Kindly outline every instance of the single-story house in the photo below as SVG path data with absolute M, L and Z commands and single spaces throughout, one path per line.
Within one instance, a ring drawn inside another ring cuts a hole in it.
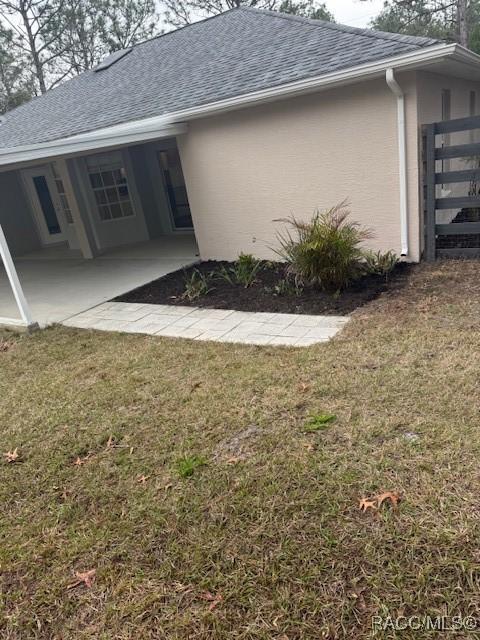
M 49 289 L 59 286 L 51 269 L 56 256 L 63 278 L 68 254 L 92 264 L 136 244 L 135 255 L 149 257 L 168 256 L 172 268 L 192 259 L 235 259 L 241 251 L 270 258 L 280 224 L 274 221 L 293 214 L 301 219 L 348 198 L 354 220 L 373 228 L 372 249 L 396 251 L 412 262 L 421 259 L 423 244 L 421 126 L 426 123 L 475 114 L 480 107 L 480 57 L 458 45 L 432 39 L 372 31 L 251 8 L 237 8 L 114 53 L 96 67 L 3 116 L 0 123 L 0 223 L 13 256 L 49 257 Z M 155 269 L 141 274 L 144 281 L 155 274 Z M 90 271 L 88 287 L 93 285 L 95 271 Z M 76 297 L 74 279 L 68 295 Z M 114 281 L 113 267 L 106 280 Z

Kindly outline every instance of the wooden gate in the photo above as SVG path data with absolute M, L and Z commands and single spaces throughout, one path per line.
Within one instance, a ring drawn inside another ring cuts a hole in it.
M 463 118 L 429 124 L 423 126 L 425 195 L 425 258 L 430 262 L 440 256 L 461 257 L 480 256 L 480 142 L 474 142 L 474 130 L 480 129 L 480 116 Z M 449 145 L 449 134 L 457 132 L 470 132 L 470 143 L 457 145 Z M 439 195 L 439 185 L 455 185 L 463 185 L 464 194 L 458 193 L 451 197 Z M 452 221 L 438 224 L 436 220 L 437 211 L 459 210 Z M 476 166 L 469 168 L 452 170 L 448 166 L 452 159 L 464 158 L 467 163 Z M 438 136 L 444 138 L 439 141 Z

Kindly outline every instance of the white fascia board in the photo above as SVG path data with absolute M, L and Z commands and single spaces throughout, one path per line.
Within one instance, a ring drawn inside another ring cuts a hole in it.
M 397 70 L 406 70 L 429 64 L 437 63 L 453 54 L 456 45 L 441 45 L 430 47 L 426 50 L 422 50 L 361 65 L 347 69 L 290 83 L 248 94 L 241 95 L 236 97 L 194 108 L 170 114 L 171 117 L 186 121 L 246 106 L 252 106 L 316 91 L 342 85 L 351 84 L 361 80 L 384 76 L 387 68 L 393 67 Z M 480 65 L 480 56 L 478 60 Z
M 454 59 L 460 62 L 468 64 L 472 64 L 477 66 L 480 65 L 480 56 L 474 52 L 458 44 L 453 44 L 454 50 L 453 55 Z
M 330 73 L 286 84 L 167 114 L 121 124 L 95 131 L 49 142 L 0 150 L 0 166 L 86 152 L 105 148 L 183 134 L 187 129 L 186 121 L 246 107 L 258 105 L 286 98 L 353 83 L 364 79 L 383 77 L 387 68 L 393 68 L 397 71 L 403 71 L 437 63 L 452 57 L 462 62 L 480 66 L 480 57 L 458 45 L 441 43 L 437 45 Z
M 186 133 L 188 126 L 184 123 L 172 123 L 166 122 L 162 124 L 157 122 L 155 126 L 144 127 L 138 126 L 130 131 L 128 127 L 123 129 L 114 127 L 44 143 L 32 145 L 9 148 L 0 151 L 0 166 L 29 162 L 57 157 L 65 157 L 125 145 L 156 139 L 167 138 Z

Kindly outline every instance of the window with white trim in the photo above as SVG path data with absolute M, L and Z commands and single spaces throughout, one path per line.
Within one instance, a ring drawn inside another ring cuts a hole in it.
M 105 221 L 133 216 L 134 212 L 130 196 L 126 171 L 123 160 L 122 153 L 118 151 L 109 153 L 93 155 L 86 158 L 87 171 L 100 219 Z
M 59 197 L 60 204 L 65 218 L 68 224 L 74 224 L 73 218 L 68 199 L 65 191 L 64 184 L 56 167 L 54 162 L 51 165 L 57 192 Z

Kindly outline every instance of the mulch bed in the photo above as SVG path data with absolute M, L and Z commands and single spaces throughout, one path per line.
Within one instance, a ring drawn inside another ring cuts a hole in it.
M 115 301 L 135 303 L 180 305 L 244 311 L 313 314 L 347 315 L 357 308 L 376 298 L 385 291 L 394 291 L 406 285 L 408 274 L 414 266 L 406 263 L 399 263 L 386 281 L 384 276 L 366 276 L 344 291 L 338 296 L 329 295 L 312 288 L 306 288 L 298 295 L 274 295 L 271 290 L 284 276 L 285 266 L 279 263 L 265 262 L 253 285 L 247 288 L 218 279 L 212 281 L 212 289 L 205 295 L 191 302 L 182 298 L 185 287 L 185 278 L 189 276 L 194 268 L 205 274 L 219 270 L 222 266 L 229 267 L 232 263 L 216 261 L 207 261 L 194 266 L 174 272 L 116 298 Z

